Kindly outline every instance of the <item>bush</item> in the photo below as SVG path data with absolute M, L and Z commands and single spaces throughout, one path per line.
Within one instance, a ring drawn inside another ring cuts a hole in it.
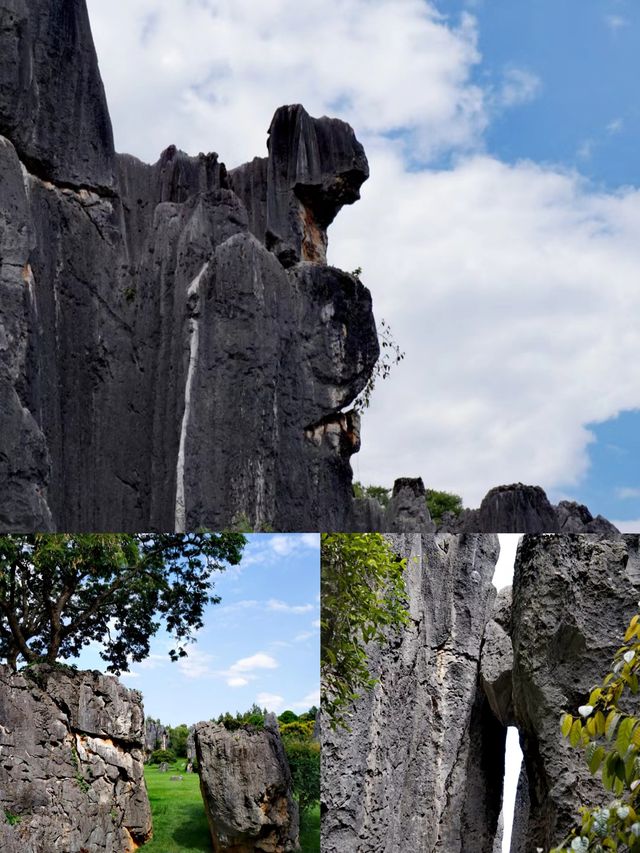
M 293 721 L 295 722 L 285 723 L 280 725 L 280 731 L 283 739 L 290 738 L 300 740 L 312 740 L 315 724 L 313 720 L 304 721 L 300 720 Z
M 294 722 L 298 720 L 298 716 L 294 712 L 290 710 L 286 710 L 281 714 L 279 715 L 278 720 L 280 724 L 286 724 Z
M 171 764 L 175 763 L 177 759 L 175 752 L 170 749 L 157 749 L 151 755 L 149 761 L 150 764 L 160 764 L 164 762 Z
M 428 509 L 432 519 L 438 523 L 441 519 L 445 512 L 451 512 L 456 516 L 460 515 L 463 508 L 461 497 L 455 494 L 443 491 L 439 491 L 431 489 L 426 489 L 426 501 Z

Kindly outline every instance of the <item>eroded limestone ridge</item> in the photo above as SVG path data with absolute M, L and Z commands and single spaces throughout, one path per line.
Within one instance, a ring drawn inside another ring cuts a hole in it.
M 619 530 L 600 514 L 594 517 L 585 505 L 565 500 L 553 506 L 541 487 L 519 483 L 494 487 L 485 495 L 478 509 L 465 509 L 457 516 L 449 511 L 436 523 L 431 517 L 425 501 L 426 491 L 422 479 L 405 477 L 395 480 L 389 504 L 384 508 L 375 498 L 367 497 L 354 499 L 353 530 L 362 532 L 375 531 L 406 533 L 412 532 L 431 533 L 438 532 L 457 533 L 591 533 L 617 537 Z
M 0 665 L 0 849 L 5 853 L 66 853 L 85 850 L 94 853 L 131 853 L 151 837 L 151 815 L 143 773 L 144 722 L 141 695 L 124 687 L 114 678 L 95 673 L 39 666 L 24 674 L 17 674 Z
M 0 0 L 0 530 L 222 529 L 241 518 L 254 526 L 287 530 L 348 529 L 352 504 L 350 455 L 360 447 L 358 415 L 345 411 L 366 383 L 379 352 L 369 292 L 355 277 L 326 265 L 326 230 L 343 204 L 354 203 L 369 172 L 364 151 L 348 124 L 334 119 L 310 117 L 299 104 L 278 109 L 269 128 L 268 155 L 228 172 L 215 153 L 190 157 L 170 146 L 153 166 L 116 152 L 84 0 Z
M 214 849 L 218 853 L 253 853 L 258 850 L 273 853 L 289 853 L 300 850 L 298 837 L 299 831 L 298 806 L 293 796 L 291 775 L 275 715 L 267 713 L 263 730 L 241 728 L 231 731 L 219 724 L 202 722 L 196 725 L 194 734 L 200 777 L 200 783 Z
M 608 800 L 604 787 L 590 776 L 581 752 L 572 749 L 562 737 L 559 724 L 562 710 L 573 714 L 607 672 L 629 619 L 636 612 L 640 581 L 640 536 L 625 535 L 612 539 L 596 535 L 526 535 L 516 557 L 513 589 L 504 589 L 496 599 L 491 580 L 497 555 L 496 537 L 487 534 L 390 536 L 397 553 L 407 557 L 407 581 L 411 626 L 400 635 L 391 637 L 387 648 L 370 652 L 378 684 L 356 704 L 349 731 L 333 732 L 323 725 L 323 851 L 330 853 L 393 853 L 417 849 L 427 853 L 493 853 L 498 850 L 506 726 L 517 726 L 524 755 L 510 853 L 530 853 L 556 845 L 575 824 L 580 804 L 595 806 Z

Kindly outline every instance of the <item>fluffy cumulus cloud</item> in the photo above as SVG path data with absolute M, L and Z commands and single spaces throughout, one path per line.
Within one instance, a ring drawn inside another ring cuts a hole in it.
M 640 349 L 638 273 L 640 269 L 640 192 L 630 187 L 615 193 L 600 193 L 574 173 L 524 162 L 509 166 L 485 155 L 464 158 L 452 170 L 409 173 L 393 150 L 373 151 L 371 182 L 364 188 L 362 201 L 333 225 L 330 260 L 347 269 L 363 266 L 363 278 L 372 291 L 377 317 L 388 320 L 407 357 L 387 381 L 379 383 L 363 424 L 363 451 L 353 460 L 358 479 L 390 485 L 396 476 L 421 474 L 428 485 L 460 492 L 468 505 L 475 505 L 490 486 L 519 479 L 569 494 L 588 468 L 588 446 L 592 436 L 584 425 L 609 419 L 624 409 L 640 408 Z
M 640 408 L 640 336 L 636 319 L 640 314 L 640 193 L 632 187 L 606 194 L 560 168 L 524 162 L 508 165 L 486 154 L 483 131 L 499 109 L 510 109 L 545 92 L 545 85 L 530 70 L 508 67 L 501 84 L 473 82 L 480 60 L 476 20 L 469 14 L 446 19 L 426 0 L 266 0 L 116 0 L 88 2 L 119 148 L 151 160 L 170 142 L 192 152 L 215 149 L 230 167 L 265 152 L 266 131 L 275 106 L 301 101 L 312 115 L 336 114 L 353 124 L 369 155 L 372 175 L 357 206 L 343 210 L 330 232 L 330 261 L 346 269 L 364 268 L 363 279 L 372 291 L 377 319 L 387 319 L 406 357 L 388 380 L 379 384 L 363 423 L 363 450 L 353 461 L 359 480 L 390 485 L 398 475 L 421 475 L 429 486 L 457 491 L 473 506 L 492 484 L 520 480 L 542 484 L 554 494 L 570 493 L 588 468 L 589 424 L 610 418 L 623 409 Z M 272 537 L 267 551 L 247 550 L 246 560 L 265 563 L 290 550 L 291 541 Z
M 447 146 L 471 146 L 487 120 L 482 90 L 468 82 L 471 68 L 478 60 L 474 19 L 466 14 L 452 26 L 425 0 L 265 0 L 114 0 L 89 0 L 89 9 L 119 149 L 155 161 L 161 148 L 173 143 L 191 152 L 216 150 L 230 167 L 265 152 L 266 131 L 276 106 L 301 101 L 312 114 L 339 114 L 365 135 L 404 131 L 412 138 L 415 153 L 425 157 Z

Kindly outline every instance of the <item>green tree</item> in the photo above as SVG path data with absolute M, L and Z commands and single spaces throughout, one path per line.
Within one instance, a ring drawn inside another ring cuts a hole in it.
M 189 737 L 189 727 L 185 724 L 181 724 L 177 726 L 168 728 L 169 740 L 171 748 L 179 758 L 187 758 L 187 741 Z
M 431 517 L 434 521 L 439 522 L 445 512 L 453 512 L 456 516 L 460 514 L 463 508 L 461 497 L 455 494 L 443 491 L 439 491 L 431 489 L 426 489 L 426 502 Z
M 577 715 L 564 713 L 561 720 L 562 733 L 573 747 L 584 750 L 585 761 L 591 773 L 600 777 L 605 789 L 613 795 L 613 799 L 605 805 L 593 809 L 581 808 L 581 822 L 551 853 L 603 853 L 610 850 L 640 853 L 640 822 L 638 798 L 640 794 L 640 719 L 637 714 L 640 667 L 640 614 L 635 614 L 631 620 L 625 634 L 623 644 L 615 654 L 611 671 L 605 677 L 601 685 L 592 690 L 587 701 L 577 709 Z
M 378 379 L 385 380 L 390 374 L 393 368 L 399 364 L 406 357 L 395 340 L 389 324 L 383 318 L 377 332 L 378 339 L 380 346 L 380 355 L 364 388 L 354 402 L 354 408 L 361 413 L 370 405 L 371 397 Z M 360 267 L 359 269 L 354 272 L 361 272 Z
M 406 563 L 394 554 L 388 542 L 379 534 L 323 534 L 321 538 L 322 593 L 321 646 L 322 707 L 329 724 L 334 728 L 347 723 L 347 709 L 359 696 L 363 690 L 371 688 L 376 682 L 369 672 L 366 648 L 368 642 L 386 643 L 389 629 L 400 628 L 408 623 L 409 619 L 405 604 L 404 570 Z
M 375 499 L 384 507 L 388 506 L 391 494 L 391 490 L 385 487 L 376 485 L 364 486 L 356 480 L 353 484 L 353 490 L 355 498 L 364 498 L 369 497 Z
M 284 737 L 283 740 L 288 762 L 291 770 L 294 794 L 298 802 L 301 817 L 303 821 L 306 812 L 316 803 L 320 801 L 320 744 L 309 739 L 304 739 Z
M 278 716 L 278 720 L 280 724 L 284 724 L 294 722 L 298 720 L 298 716 L 294 712 L 290 710 L 286 710 Z
M 204 609 L 209 602 L 218 603 L 219 597 L 212 594 L 214 573 L 240 561 L 246 540 L 242 534 L 191 533 L 187 534 L 37 534 L 0 536 L 0 654 L 15 670 L 20 659 L 29 664 L 41 662 L 50 663 L 74 657 L 92 640 L 103 644 L 102 658 L 108 663 L 108 670 L 117 674 L 127 670 L 131 661 L 140 661 L 148 655 L 150 640 L 163 622 L 175 639 L 175 646 L 169 653 L 173 661 L 187 654 L 185 647 L 202 624 Z

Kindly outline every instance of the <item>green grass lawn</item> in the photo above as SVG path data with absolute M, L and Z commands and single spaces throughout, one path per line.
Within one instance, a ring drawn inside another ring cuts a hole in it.
M 152 841 L 140 848 L 146 853 L 211 853 L 212 847 L 197 774 L 185 774 L 184 769 L 186 761 L 182 760 L 173 765 L 167 773 L 160 773 L 157 766 L 145 766 L 145 776 L 152 812 L 154 833 Z M 171 775 L 183 775 L 183 781 L 170 781 Z
M 208 825 L 201 796 L 198 774 L 186 774 L 183 769 L 186 762 L 182 760 L 173 765 L 167 773 L 160 773 L 156 766 L 145 765 L 145 776 L 152 812 L 154 833 L 152 841 L 142 847 L 143 853 L 211 853 L 212 849 Z M 305 853 L 320 853 L 320 817 L 319 806 L 309 812 L 300 836 L 301 850 Z M 183 781 L 170 781 L 171 775 L 183 775 Z
M 318 805 L 307 813 L 305 821 L 300 833 L 300 842 L 303 853 L 319 853 L 320 849 L 320 810 Z

